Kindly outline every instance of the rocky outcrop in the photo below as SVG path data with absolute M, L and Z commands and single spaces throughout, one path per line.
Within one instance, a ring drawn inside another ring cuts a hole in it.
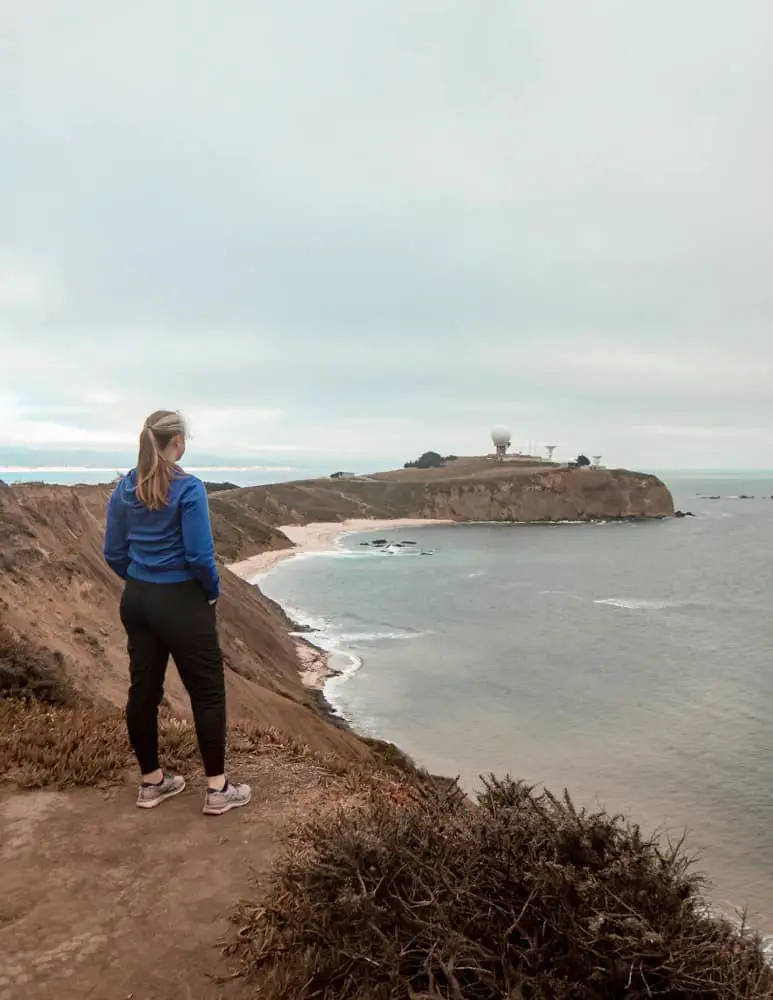
M 437 483 L 428 490 L 422 516 L 475 521 L 514 521 L 523 522 L 626 519 L 633 518 L 662 518 L 674 513 L 673 501 L 667 488 L 655 477 L 633 473 L 602 470 L 550 470 L 529 476 L 523 475 L 492 480 Z
M 334 484 L 324 480 L 250 488 L 213 497 L 212 508 L 225 520 L 247 516 L 248 510 L 275 525 L 344 520 L 353 517 L 414 517 L 469 521 L 518 521 L 522 522 L 664 518 L 674 514 L 673 498 L 664 484 L 655 476 L 621 470 L 556 468 L 516 469 L 488 466 L 472 474 L 456 477 L 426 475 L 420 478 L 395 474 Z

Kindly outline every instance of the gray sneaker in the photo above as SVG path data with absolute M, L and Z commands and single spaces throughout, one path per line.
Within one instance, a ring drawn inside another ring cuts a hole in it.
M 140 808 L 148 809 L 156 807 L 166 800 L 179 794 L 185 789 L 186 783 L 184 778 L 180 776 L 170 776 L 164 775 L 161 783 L 157 785 L 145 784 L 140 785 L 136 804 Z
M 234 784 L 227 780 L 223 790 L 219 791 L 207 789 L 203 810 L 204 815 L 221 815 L 232 809 L 247 805 L 251 798 L 251 787 L 246 784 Z

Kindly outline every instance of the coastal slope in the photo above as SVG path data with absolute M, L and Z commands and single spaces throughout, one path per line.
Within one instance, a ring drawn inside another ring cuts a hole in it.
M 80 704 L 124 706 L 128 677 L 125 636 L 117 613 L 122 583 L 106 566 L 102 554 L 105 509 L 110 487 L 0 486 L 0 692 L 36 694 L 55 686 Z M 366 759 L 370 752 L 352 733 L 331 724 L 320 709 L 318 698 L 302 686 L 296 646 L 288 633 L 288 623 L 280 608 L 235 575 L 223 571 L 218 623 L 225 661 L 230 716 L 277 729 L 321 752 Z M 290 543 L 284 536 L 246 511 L 228 520 L 212 514 L 221 563 Z M 177 716 L 190 717 L 189 704 L 176 671 L 170 667 L 166 692 L 167 707 Z
M 674 512 L 669 490 L 656 477 L 620 470 L 497 465 L 486 459 L 461 459 L 435 471 L 410 469 L 358 478 L 316 480 L 219 491 L 209 497 L 218 558 L 224 567 L 266 552 L 289 550 L 294 543 L 278 527 L 361 520 L 424 519 L 459 521 L 544 521 L 666 517 Z M 53 683 L 60 676 L 75 700 L 123 706 L 127 680 L 125 637 L 117 614 L 121 583 L 103 562 L 102 541 L 109 486 L 0 485 L 0 645 L 14 651 L 0 662 L 0 691 Z M 219 605 L 219 626 L 225 661 L 231 716 L 274 727 L 320 751 L 367 758 L 370 750 L 351 733 L 331 723 L 317 694 L 304 687 L 297 645 L 288 634 L 289 623 L 279 607 L 233 573 L 223 572 L 223 598 Z M 170 670 L 166 698 L 171 712 L 188 717 L 188 702 L 175 670 Z

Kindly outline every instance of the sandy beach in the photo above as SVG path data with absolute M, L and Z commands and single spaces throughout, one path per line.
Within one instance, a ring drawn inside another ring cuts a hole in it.
M 454 523 L 449 521 L 405 518 L 407 519 L 350 519 L 345 521 L 282 526 L 278 529 L 285 534 L 293 544 L 289 548 L 266 551 L 248 559 L 228 565 L 229 570 L 248 582 L 257 582 L 258 578 L 271 570 L 282 561 L 304 553 L 329 551 L 334 548 L 337 540 L 349 534 Z
M 332 550 L 340 538 L 350 534 L 454 523 L 449 521 L 422 519 L 350 519 L 342 522 L 316 523 L 301 526 L 297 525 L 280 526 L 280 530 L 292 541 L 292 546 L 284 549 L 266 551 L 248 559 L 226 566 L 229 570 L 250 583 L 254 583 L 284 560 L 309 552 L 323 552 Z M 296 649 L 301 666 L 300 674 L 302 683 L 308 688 L 322 692 L 326 681 L 338 673 L 331 666 L 328 652 L 314 645 L 310 639 L 297 637 L 295 641 Z

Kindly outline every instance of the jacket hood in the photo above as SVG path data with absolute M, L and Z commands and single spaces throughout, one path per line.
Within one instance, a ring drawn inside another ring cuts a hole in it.
M 126 503 L 144 506 L 141 501 L 137 498 L 136 490 L 137 486 L 137 470 L 133 467 L 121 480 L 117 488 L 122 499 Z M 175 483 L 184 480 L 190 481 L 193 478 L 188 475 L 180 468 L 176 466 L 175 473 L 170 483 L 170 489 L 175 489 Z
M 140 502 L 136 496 L 137 478 L 137 474 L 136 469 L 133 469 L 121 479 L 118 488 L 119 493 L 123 502 L 130 504 L 139 504 Z

